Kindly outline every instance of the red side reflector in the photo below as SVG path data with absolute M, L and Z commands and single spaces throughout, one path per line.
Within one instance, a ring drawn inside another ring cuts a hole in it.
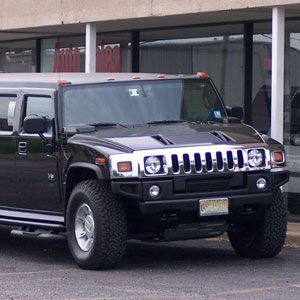
M 197 77 L 202 78 L 209 78 L 209 75 L 207 73 L 203 72 L 198 72 L 197 75 Z
M 132 79 L 136 80 L 141 78 L 138 76 L 133 76 Z

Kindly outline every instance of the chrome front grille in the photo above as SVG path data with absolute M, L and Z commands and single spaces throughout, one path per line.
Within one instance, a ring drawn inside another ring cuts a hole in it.
M 144 152 L 144 156 L 157 155 L 163 155 L 167 164 L 165 171 L 160 174 L 146 174 L 141 165 L 142 176 L 145 176 L 174 175 L 211 173 L 230 172 L 263 170 L 263 169 L 271 169 L 270 153 L 267 147 L 263 147 L 261 146 L 257 147 L 229 146 L 225 145 L 211 146 L 205 146 L 193 147 L 164 149 L 159 151 L 155 150 Z M 264 160 L 264 164 L 260 167 L 250 167 L 248 163 L 248 151 L 252 149 L 258 149 L 263 152 Z
M 243 169 L 248 166 L 245 163 L 243 150 L 229 150 L 224 152 L 220 151 L 212 152 L 204 152 L 206 151 L 191 153 L 183 153 L 182 158 L 180 154 L 171 154 L 172 166 L 172 174 L 178 174 L 203 173 L 232 171 L 236 169 Z
M 112 166 L 111 171 L 112 177 L 154 177 L 170 175 L 171 176 L 191 174 L 201 174 L 214 173 L 231 172 L 254 171 L 271 169 L 271 159 L 270 152 L 266 144 L 248 144 L 246 145 L 206 145 L 186 147 L 172 147 L 160 149 L 143 150 L 135 151 L 130 154 L 121 154 L 111 156 Z M 146 174 L 144 166 L 144 158 L 149 156 L 159 156 L 164 158 L 164 167 L 159 174 Z M 248 151 L 252 149 L 258 149 L 263 152 L 264 162 L 262 166 L 258 167 L 250 167 L 248 163 Z M 117 161 L 125 161 L 129 160 L 133 162 L 133 169 L 131 173 L 126 174 L 117 172 Z

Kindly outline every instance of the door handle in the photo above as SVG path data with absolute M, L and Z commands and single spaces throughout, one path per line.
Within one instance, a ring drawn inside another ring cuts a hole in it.
M 19 142 L 18 147 L 18 153 L 21 155 L 26 155 L 27 153 L 27 142 Z

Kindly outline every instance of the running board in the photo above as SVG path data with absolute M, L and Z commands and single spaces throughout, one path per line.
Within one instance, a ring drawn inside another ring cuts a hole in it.
M 29 227 L 22 227 L 19 229 L 12 229 L 10 235 L 12 236 L 30 238 L 34 238 L 46 240 L 66 240 L 66 236 L 65 232 L 63 232 L 51 229 L 52 230 L 42 229 L 33 229 Z

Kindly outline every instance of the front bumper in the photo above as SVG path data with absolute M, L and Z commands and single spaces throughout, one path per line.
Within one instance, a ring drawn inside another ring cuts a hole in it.
M 198 198 L 186 199 L 182 199 L 177 201 L 167 200 L 163 200 L 155 202 L 141 202 L 139 205 L 141 215 L 145 224 L 155 224 L 168 225 L 175 224 L 173 225 L 195 222 L 205 222 L 221 220 L 226 220 L 227 222 L 244 223 L 253 222 L 261 217 L 264 212 L 270 205 L 272 201 L 272 193 L 268 192 L 266 193 L 243 195 L 237 195 L 228 197 L 229 201 L 229 215 L 200 217 L 199 206 L 199 200 L 204 197 L 199 196 Z
M 112 182 L 112 188 L 113 192 L 126 197 L 128 203 L 132 202 L 136 204 L 138 217 L 143 225 L 148 230 L 159 227 L 162 228 L 175 227 L 179 224 L 183 224 L 195 222 L 211 222 L 220 220 L 224 220 L 228 223 L 244 223 L 253 222 L 262 217 L 264 212 L 271 205 L 273 189 L 282 185 L 288 181 L 289 177 L 288 171 L 282 171 L 276 172 L 265 171 L 261 172 L 245 172 L 230 174 L 214 174 L 157 179 L 151 179 L 139 181 L 116 181 Z M 216 197 L 227 197 L 229 200 L 229 214 L 221 216 L 200 217 L 199 210 L 199 199 L 214 198 Z M 155 184 L 161 188 L 161 193 L 159 197 L 155 199 L 151 199 L 148 192 L 150 187 Z M 259 191 L 256 186 L 256 181 L 263 176 L 269 183 L 264 191 Z

